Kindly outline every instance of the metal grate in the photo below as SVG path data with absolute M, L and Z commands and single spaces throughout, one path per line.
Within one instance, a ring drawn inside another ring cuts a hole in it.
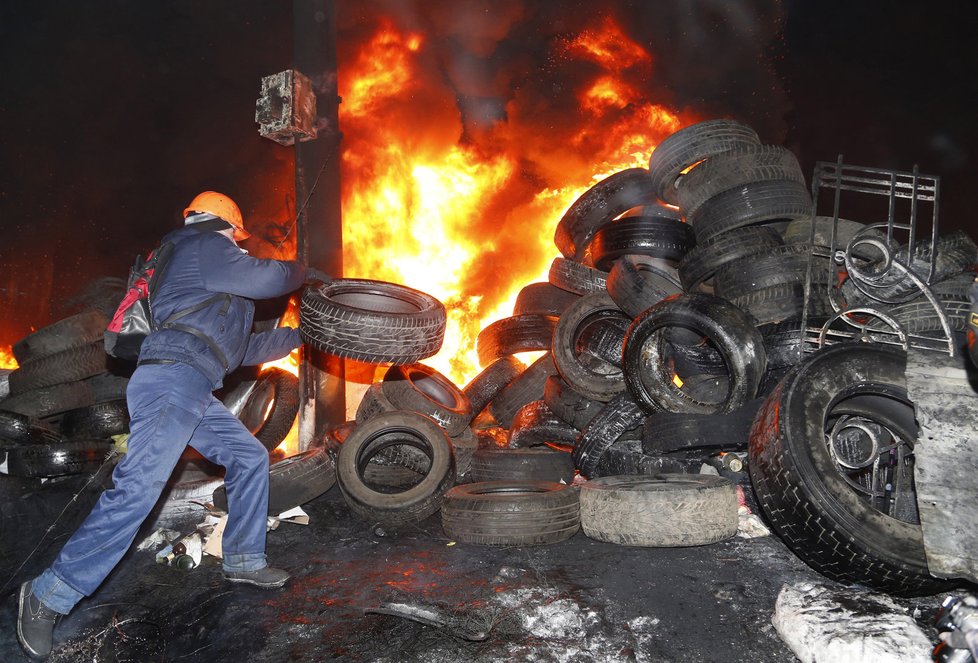
M 812 181 L 813 206 L 810 241 L 812 251 L 804 286 L 804 308 L 802 316 L 803 347 L 808 352 L 839 342 L 856 340 L 955 354 L 954 343 L 946 310 L 931 290 L 937 267 L 935 247 L 938 239 L 939 177 L 920 174 L 916 165 L 911 173 L 846 165 L 841 154 L 836 162 L 817 162 Z M 909 330 L 902 324 L 899 306 L 913 301 L 929 303 L 934 315 L 934 330 Z M 809 326 L 810 306 L 817 289 L 822 289 L 834 313 L 822 326 Z M 859 220 L 865 225 L 853 234 L 853 227 L 848 219 Z M 828 211 L 820 216 L 819 209 Z

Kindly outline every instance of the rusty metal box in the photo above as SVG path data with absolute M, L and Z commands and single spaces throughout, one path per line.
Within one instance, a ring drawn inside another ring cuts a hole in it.
M 259 125 L 259 134 L 283 145 L 293 145 L 296 140 L 307 141 L 316 138 L 316 96 L 309 78 L 296 70 L 287 70 L 262 78 L 260 95 L 256 103 L 256 121 Z

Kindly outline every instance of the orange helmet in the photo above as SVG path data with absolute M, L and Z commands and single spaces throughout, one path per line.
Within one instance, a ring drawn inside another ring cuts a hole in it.
M 184 219 L 192 213 L 210 213 L 228 222 L 235 228 L 234 239 L 239 241 L 249 238 L 250 234 L 245 229 L 240 209 L 232 199 L 225 195 L 214 191 L 204 191 L 196 196 L 184 211 Z

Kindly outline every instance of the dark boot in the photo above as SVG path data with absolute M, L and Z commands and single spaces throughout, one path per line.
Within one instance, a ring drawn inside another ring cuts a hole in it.
M 17 633 L 20 644 L 27 654 L 32 658 L 38 659 L 47 657 L 52 649 L 54 623 L 59 614 L 45 606 L 32 592 L 32 581 L 27 581 L 21 585 L 19 597 L 19 610 L 17 626 Z
M 263 568 L 253 571 L 234 572 L 224 571 L 224 575 L 227 580 L 232 582 L 249 584 L 264 588 L 275 588 L 282 587 L 290 577 L 287 571 L 267 566 Z

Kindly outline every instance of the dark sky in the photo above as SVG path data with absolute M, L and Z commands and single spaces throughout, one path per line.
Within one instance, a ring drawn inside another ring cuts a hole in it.
M 98 275 L 124 276 L 135 253 L 145 250 L 177 223 L 184 204 L 200 190 L 211 188 L 234 194 L 248 217 L 287 226 L 295 208 L 291 186 L 292 152 L 259 137 L 253 119 L 260 78 L 291 66 L 291 3 L 284 0 L 156 1 L 97 0 L 74 2 L 6 0 L 0 8 L 0 231 L 0 344 L 7 344 L 59 316 L 65 300 Z M 833 160 L 842 151 L 849 163 L 907 171 L 918 163 L 922 172 L 942 176 L 941 227 L 973 230 L 973 192 L 978 136 L 974 121 L 978 64 L 973 3 L 794 0 L 783 2 L 708 0 L 621 0 L 603 4 L 622 20 L 636 42 L 649 44 L 656 58 L 655 93 L 706 115 L 730 115 L 756 127 L 765 142 L 783 143 L 795 152 L 809 175 L 816 160 Z M 602 6 L 593 2 L 362 2 L 339 0 L 340 62 L 348 44 L 370 32 L 377 10 L 404 12 L 401 18 L 436 28 L 451 19 L 481 20 L 503 4 L 530 21 L 504 41 L 509 60 L 536 51 L 559 30 L 580 30 Z M 461 60 L 446 68 L 446 76 L 468 76 Z

